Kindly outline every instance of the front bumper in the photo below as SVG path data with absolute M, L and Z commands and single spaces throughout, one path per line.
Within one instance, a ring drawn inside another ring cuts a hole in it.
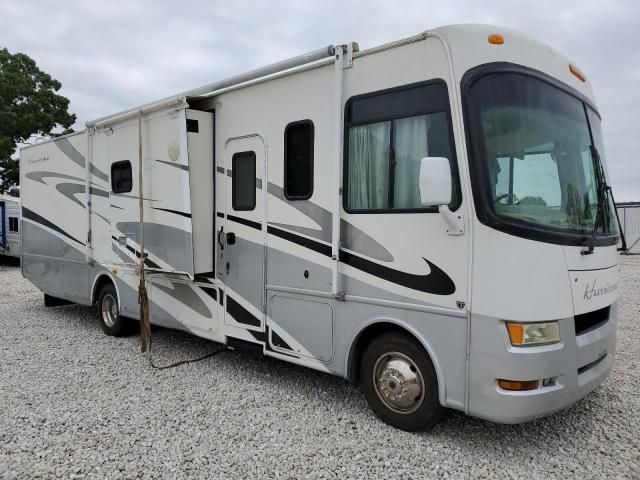
M 601 383 L 613 366 L 615 357 L 617 308 L 615 303 L 610 308 L 609 320 L 597 328 L 577 336 L 574 329 L 574 318 L 559 319 L 561 342 L 553 345 L 534 347 L 515 347 L 511 346 L 503 320 L 483 316 L 471 316 L 471 352 L 469 368 L 469 382 L 468 411 L 470 415 L 501 423 L 519 423 L 545 416 L 569 406 L 585 396 Z M 520 392 L 503 390 L 498 385 L 498 379 L 521 380 L 547 380 L 547 385 L 534 390 Z

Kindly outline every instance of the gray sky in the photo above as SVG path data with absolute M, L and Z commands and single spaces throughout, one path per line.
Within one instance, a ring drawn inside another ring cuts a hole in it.
M 513 28 L 535 36 L 567 55 L 591 79 L 602 116 L 610 175 L 617 201 L 640 199 L 640 4 L 637 0 L 617 1 L 564 0 L 519 2 L 512 0 L 499 0 L 443 2 L 413 0 L 321 1 L 133 1 L 112 0 L 105 2 L 4 0 L 0 5 L 0 46 L 31 55 L 41 68 L 63 83 L 62 93 L 70 99 L 72 111 L 78 115 L 77 129 L 81 129 L 86 121 L 333 43 L 356 41 L 364 48 L 418 33 L 429 28 L 456 23 L 486 23 Z

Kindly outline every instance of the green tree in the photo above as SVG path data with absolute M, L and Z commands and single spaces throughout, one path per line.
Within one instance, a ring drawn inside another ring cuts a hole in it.
M 56 93 L 61 87 L 61 83 L 39 69 L 33 59 L 22 53 L 11 54 L 5 47 L 0 52 L 0 194 L 19 182 L 19 163 L 11 158 L 18 143 L 24 142 L 34 135 L 48 136 L 53 135 L 52 131 L 57 128 L 62 128 L 64 132 L 71 132 L 70 126 L 76 121 L 76 116 L 68 112 L 69 100 L 63 96 Z

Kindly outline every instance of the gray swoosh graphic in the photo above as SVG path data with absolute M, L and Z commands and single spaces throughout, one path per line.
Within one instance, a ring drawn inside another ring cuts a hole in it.
M 341 236 L 342 248 L 353 251 L 378 260 L 386 262 L 393 262 L 394 258 L 388 250 L 361 230 L 341 218 Z
M 30 172 L 25 175 L 29 180 L 33 180 L 41 183 L 45 185 L 49 184 L 43 180 L 46 178 L 61 178 L 65 180 L 75 180 L 79 182 L 83 182 L 82 186 L 82 190 L 75 193 L 84 193 L 84 183 L 85 179 L 83 178 L 76 177 L 62 173 L 40 171 L 36 172 Z M 89 191 L 91 195 L 95 195 L 99 197 L 105 197 L 109 198 L 109 193 L 97 187 L 90 186 Z M 71 185 L 69 182 L 65 185 Z
M 90 195 L 99 196 L 107 198 L 109 198 L 109 192 L 90 186 Z
M 160 284 L 155 283 L 153 288 L 158 288 L 171 296 L 184 305 L 193 310 L 202 316 L 211 319 L 212 315 L 206 304 L 201 299 L 193 290 L 190 286 L 179 283 L 172 283 L 173 289 Z
M 179 271 L 191 272 L 193 268 L 192 245 L 192 234 L 183 230 L 170 226 L 161 224 L 145 222 L 144 226 L 145 244 L 145 249 L 175 269 Z M 140 227 L 139 222 L 118 222 L 116 225 L 117 230 L 123 235 L 127 236 L 134 244 L 137 244 L 136 240 Z
M 331 242 L 332 216 L 331 212 L 307 200 L 297 200 L 291 203 L 285 196 L 282 188 L 268 181 L 267 192 L 282 201 L 288 204 L 311 219 L 320 226 L 320 230 L 313 229 L 287 224 L 273 223 L 274 226 L 280 226 L 312 237 L 327 242 Z
M 68 158 L 81 167 L 85 169 L 85 159 L 83 155 L 75 148 L 67 138 L 57 140 L 53 142 Z M 109 176 L 98 169 L 92 164 L 90 164 L 90 173 L 95 176 L 108 183 Z
M 35 172 L 30 172 L 25 175 L 27 178 L 43 184 L 48 185 L 44 180 L 44 178 L 57 178 L 69 180 L 74 180 L 79 182 L 83 182 L 86 180 L 81 178 L 68 175 L 60 173 L 43 171 L 33 171 Z
M 63 182 L 56 185 L 56 190 L 83 208 L 86 206 L 79 200 L 74 196 L 77 194 L 85 194 L 85 185 L 81 184 Z M 108 197 L 110 196 L 106 191 L 92 187 L 90 187 L 90 194 L 95 196 Z M 101 216 L 97 212 L 96 215 Z M 107 222 L 109 221 L 105 219 Z
M 77 204 L 84 209 L 85 205 L 77 199 L 74 195 L 85 192 L 85 186 L 74 183 L 60 183 L 55 186 L 56 190 Z
M 273 195 L 310 218 L 320 226 L 320 230 L 288 224 L 270 223 L 273 225 L 288 229 L 330 243 L 332 239 L 332 214 L 327 210 L 307 200 L 298 200 L 291 202 L 285 197 L 283 189 L 269 181 L 267 188 L 268 193 Z M 391 262 L 395 259 L 388 250 L 371 237 L 356 227 L 341 218 L 341 238 L 343 248 L 350 250 L 381 261 Z

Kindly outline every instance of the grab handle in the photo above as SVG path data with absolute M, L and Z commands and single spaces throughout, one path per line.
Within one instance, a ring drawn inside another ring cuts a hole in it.
M 224 232 L 224 230 L 223 232 L 224 226 L 222 226 L 219 231 L 218 234 L 217 239 L 221 250 L 224 250 L 224 245 L 221 239 L 222 236 Z

